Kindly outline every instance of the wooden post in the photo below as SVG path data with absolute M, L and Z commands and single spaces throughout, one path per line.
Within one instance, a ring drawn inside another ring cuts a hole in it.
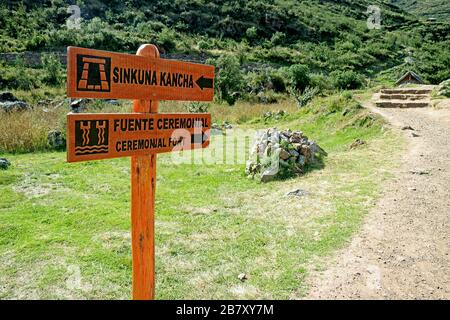
M 132 244 L 132 287 L 134 300 L 154 300 L 155 286 L 154 216 L 155 200 L 156 176 L 156 152 L 150 155 L 144 156 L 131 156 L 131 222 Z M 158 101 L 152 100 L 134 100 L 133 107 L 133 112 L 148 113 L 158 113 Z M 156 46 L 148 44 L 144 44 L 138 50 L 136 55 L 159 58 L 160 54 Z

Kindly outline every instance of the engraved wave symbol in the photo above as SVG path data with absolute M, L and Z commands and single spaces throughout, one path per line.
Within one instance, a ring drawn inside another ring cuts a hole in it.
M 104 148 L 107 149 L 108 147 L 108 145 L 97 145 L 93 146 L 79 146 L 75 147 L 75 150 L 88 150 L 97 149 L 101 148 L 100 149 Z
M 101 145 L 97 146 L 92 146 L 76 147 L 75 150 L 75 154 L 79 155 L 90 154 L 107 153 L 108 151 L 108 145 Z

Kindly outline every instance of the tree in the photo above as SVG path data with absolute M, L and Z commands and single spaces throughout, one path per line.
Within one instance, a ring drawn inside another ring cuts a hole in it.
M 217 69 L 216 76 L 215 85 L 215 89 L 218 94 L 219 100 L 225 100 L 229 105 L 233 105 L 237 99 L 240 91 L 242 91 L 243 85 L 243 76 L 240 70 L 240 66 L 239 61 L 235 56 L 227 55 L 221 55 L 217 60 L 213 61 L 209 61 L 206 63 L 213 63 Z

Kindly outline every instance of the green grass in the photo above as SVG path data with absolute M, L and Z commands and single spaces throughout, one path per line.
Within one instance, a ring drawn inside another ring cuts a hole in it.
M 312 170 L 302 177 L 262 184 L 244 177 L 244 164 L 214 165 L 188 164 L 172 165 L 168 154 L 158 156 L 156 211 L 157 299 L 271 298 L 276 299 L 299 298 L 306 293 L 309 272 L 321 267 L 326 257 L 345 244 L 359 227 L 364 216 L 373 205 L 383 182 L 398 157 L 402 144 L 397 135 L 385 129 L 380 119 L 367 117 L 367 112 L 354 106 L 343 116 L 345 106 L 355 104 L 338 97 L 318 99 L 310 106 L 277 122 L 245 124 L 242 128 L 275 126 L 282 128 L 301 129 L 329 152 L 323 170 Z M 71 164 L 65 163 L 65 153 L 6 154 L 13 165 L 9 170 L 0 172 L 0 299 L 18 298 L 83 299 L 130 299 L 131 279 L 129 158 Z M 285 193 L 296 188 L 307 190 L 308 195 L 301 198 L 285 197 Z M 349 145 L 357 137 L 369 142 L 365 146 L 350 151 Z M 218 136 L 213 136 L 211 148 L 222 148 Z M 237 276 L 241 273 L 248 274 L 249 279 L 242 283 Z

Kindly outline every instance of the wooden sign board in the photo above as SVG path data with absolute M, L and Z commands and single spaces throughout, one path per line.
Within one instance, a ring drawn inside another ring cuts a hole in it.
M 67 56 L 68 61 L 67 68 L 67 96 L 74 98 L 124 99 L 160 100 L 211 101 L 214 97 L 214 66 L 144 56 L 110 52 L 76 47 L 68 47 Z
M 67 161 L 72 162 L 141 155 L 148 155 L 152 153 L 160 153 L 181 150 L 187 150 L 207 147 L 209 143 L 209 131 L 211 127 L 211 114 L 161 114 L 139 113 L 119 114 L 67 114 Z

